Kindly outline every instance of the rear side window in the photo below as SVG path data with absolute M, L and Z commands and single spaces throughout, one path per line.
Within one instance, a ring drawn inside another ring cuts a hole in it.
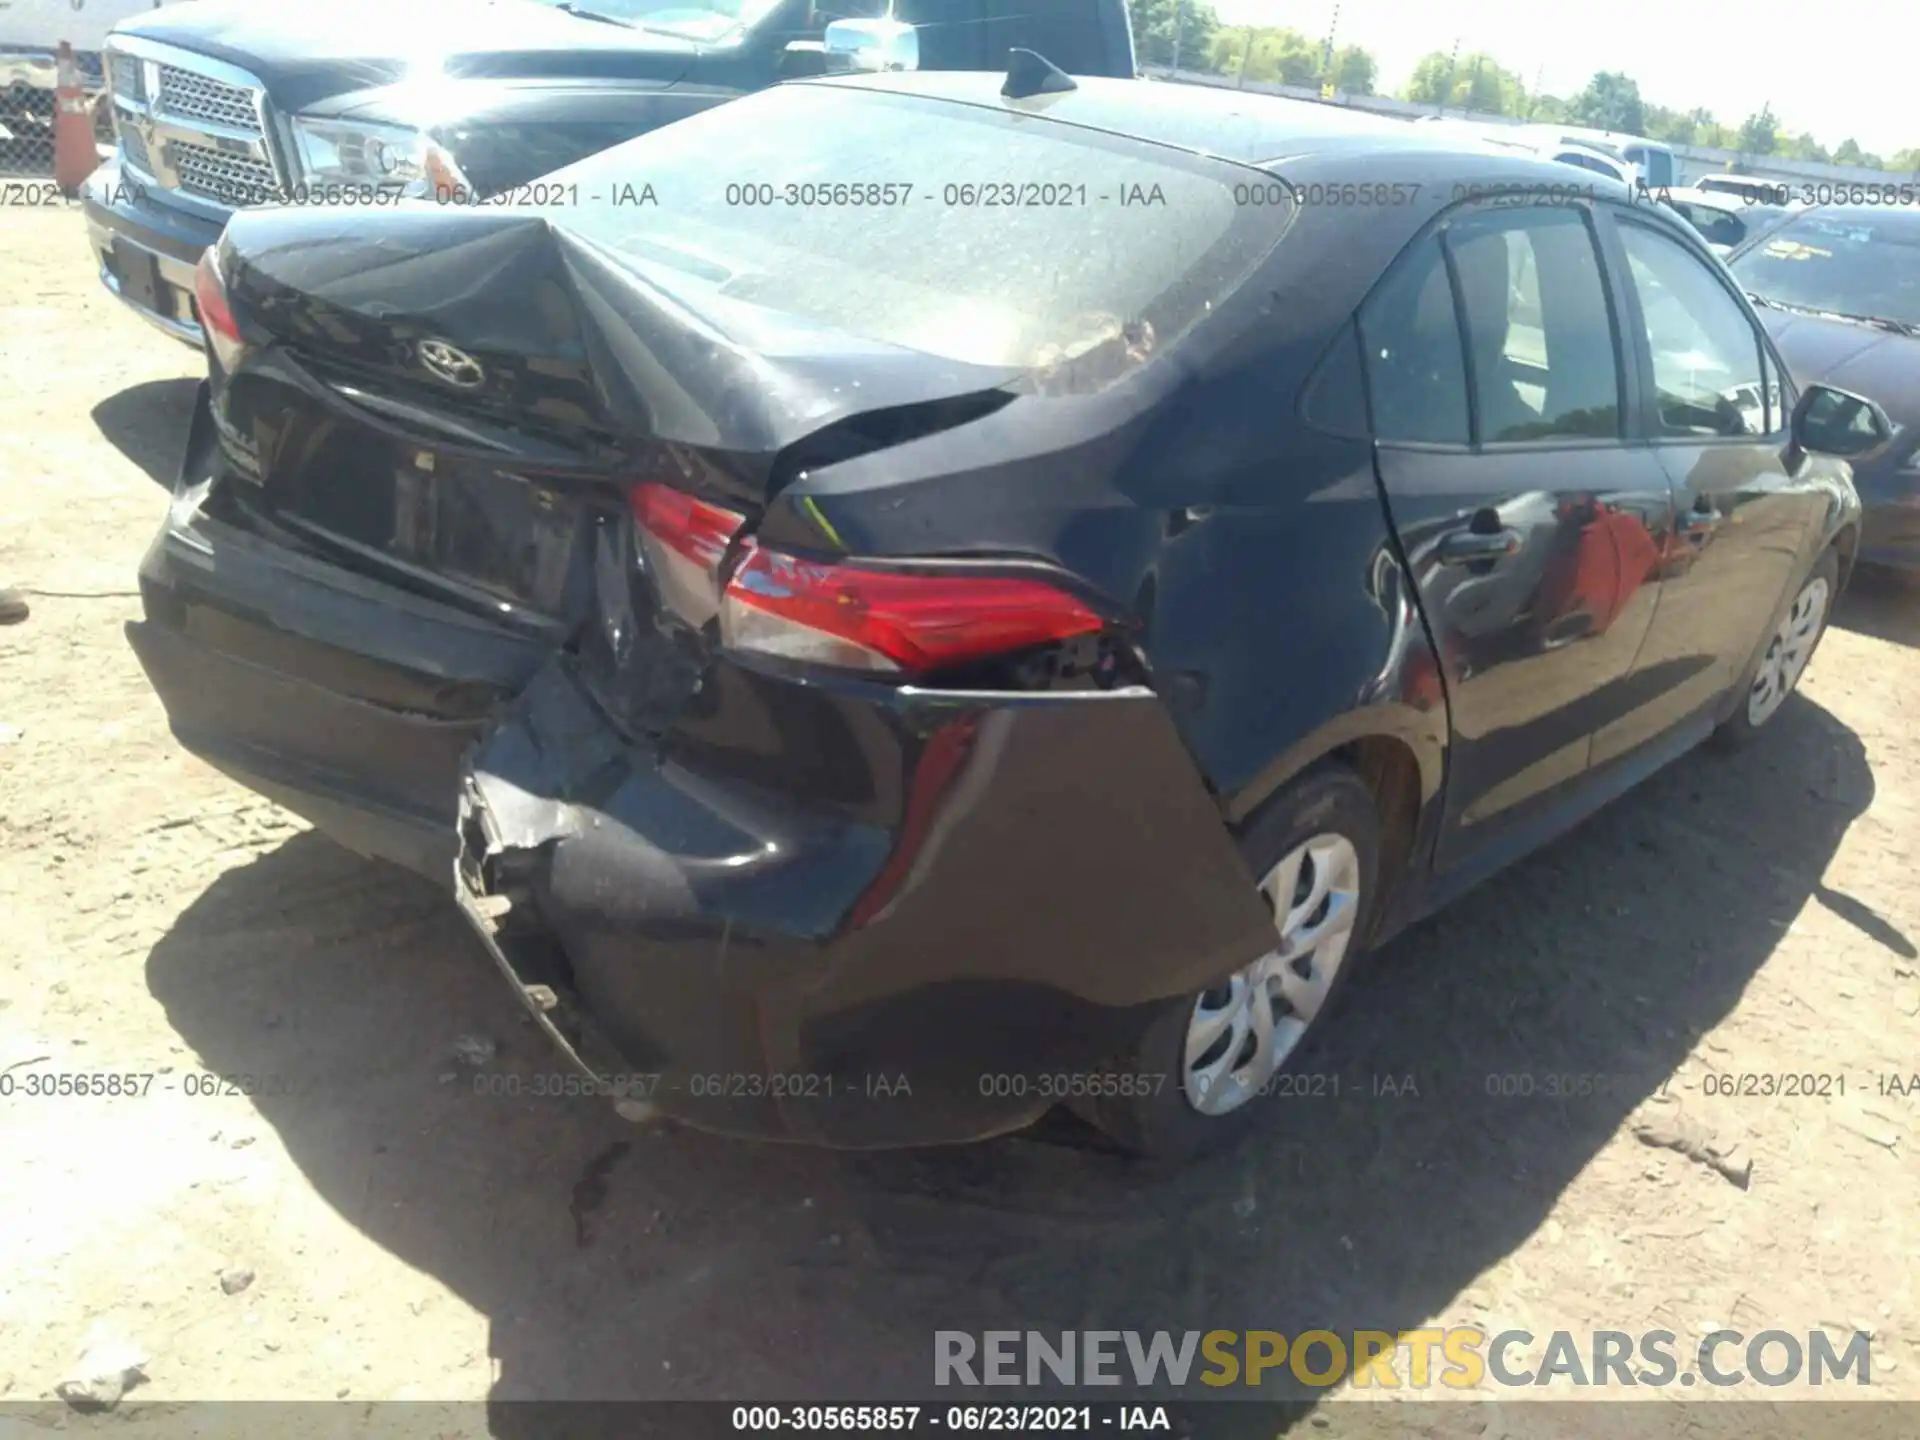
M 1766 384 L 1761 368 L 1761 347 L 1755 326 L 1713 272 L 1683 245 L 1638 223 L 1621 223 L 1620 230 L 1651 353 L 1659 427 L 1663 434 L 1678 436 L 1741 436 L 1767 433 Z
M 1360 313 L 1373 435 L 1382 441 L 1465 444 L 1469 441 L 1467 387 L 1460 333 L 1443 253 L 1438 238 L 1429 235 L 1402 256 Z
M 810 82 L 759 92 L 650 133 L 546 178 L 550 187 L 577 185 L 581 203 L 541 218 L 607 249 L 676 298 L 696 307 L 747 304 L 852 335 L 965 363 L 1039 371 L 1043 378 L 1114 377 L 1168 347 L 1232 293 L 1285 231 L 1291 207 L 1235 205 L 1235 188 L 1253 172 L 1172 149 L 996 109 Z
M 1572 209 L 1541 207 L 1482 211 L 1452 223 L 1445 234 L 1459 276 L 1473 377 L 1478 438 L 1486 442 L 1530 441 L 1560 437 L 1615 438 L 1620 434 L 1620 381 L 1614 332 L 1597 253 L 1581 212 Z

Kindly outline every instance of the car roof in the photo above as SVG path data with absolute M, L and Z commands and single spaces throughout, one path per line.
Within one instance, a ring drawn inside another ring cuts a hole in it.
M 1481 139 L 1466 126 L 1425 125 L 1333 104 L 1208 86 L 1110 78 L 1078 78 L 1075 90 L 1014 100 L 1001 97 L 1001 73 L 925 71 L 826 77 L 792 83 L 909 95 L 1025 113 L 1257 167 L 1270 168 L 1294 161 L 1366 156 L 1406 158 L 1409 179 L 1452 179 L 1467 161 L 1475 177 L 1565 183 L 1566 167 L 1529 151 Z

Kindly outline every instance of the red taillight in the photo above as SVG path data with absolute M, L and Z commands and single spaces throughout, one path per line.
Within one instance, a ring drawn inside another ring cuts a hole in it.
M 196 270 L 194 290 L 195 304 L 200 323 L 223 370 L 231 374 L 246 347 L 229 305 L 224 283 L 219 273 L 215 248 L 209 247 L 203 254 Z
M 1100 614 L 1070 594 L 1039 580 L 1000 576 L 910 574 L 849 564 L 814 562 L 749 545 L 744 558 L 726 585 L 720 611 L 721 640 L 730 647 L 843 668 L 920 673 L 944 670 L 1048 642 L 1099 632 L 1107 623 Z
M 742 541 L 730 578 L 725 563 L 747 517 L 667 485 L 650 482 L 635 486 L 628 495 L 640 543 L 662 601 L 696 628 L 718 616 L 722 643 L 730 648 L 842 668 L 921 674 L 944 670 L 1048 642 L 1099 632 L 1106 618 L 1072 595 L 1040 580 L 1005 576 L 905 573 L 855 563 L 810 561 Z
M 698 628 L 713 619 L 719 610 L 721 591 L 720 567 L 732 538 L 744 524 L 747 517 L 660 483 L 648 482 L 633 487 L 628 500 L 637 525 L 640 543 L 663 600 L 689 623 Z

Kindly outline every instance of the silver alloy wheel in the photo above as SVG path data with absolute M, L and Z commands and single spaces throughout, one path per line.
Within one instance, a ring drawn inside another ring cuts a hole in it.
M 1239 1108 L 1262 1091 L 1320 1012 L 1350 946 L 1360 901 L 1360 861 L 1352 842 L 1337 833 L 1318 834 L 1287 853 L 1258 886 L 1275 917 L 1279 946 L 1196 1000 L 1187 1030 L 1183 1059 L 1183 1087 L 1189 1103 L 1202 1114 L 1221 1115 Z
M 1750 691 L 1747 708 L 1748 723 L 1756 728 L 1765 723 L 1793 689 L 1804 670 L 1821 630 L 1831 593 L 1826 578 L 1816 575 L 1804 585 L 1772 638 Z

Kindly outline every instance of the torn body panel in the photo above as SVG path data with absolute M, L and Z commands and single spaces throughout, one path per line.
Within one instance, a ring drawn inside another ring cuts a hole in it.
M 1152 1008 L 1189 994 L 1271 947 L 1271 920 L 1158 698 L 1140 689 L 1070 695 L 950 694 L 840 681 L 814 687 L 823 754 L 840 757 L 813 787 L 776 791 L 694 770 L 663 745 L 621 739 L 564 662 L 556 661 L 505 712 L 465 767 L 459 881 L 469 912 L 510 974 L 556 993 L 528 1001 L 582 1054 L 591 1047 L 565 1034 L 577 1011 L 608 1040 L 623 1074 L 658 1074 L 651 1100 L 667 1113 L 720 1132 L 858 1146 L 969 1140 L 1025 1125 L 1058 1099 L 1043 1077 L 1092 1071 Z M 565 958 L 559 982 L 537 943 L 539 930 L 556 935 Z M 500 897 L 528 925 L 485 921 Z M 517 936 L 539 955 L 524 974 L 512 956 Z
M 171 729 L 188 750 L 313 821 L 352 849 L 441 879 L 450 861 L 460 759 L 501 701 L 522 689 L 560 640 L 549 624 L 509 624 L 340 566 L 262 531 L 243 502 L 210 486 L 214 432 L 203 389 L 174 500 L 142 563 L 139 578 L 146 617 L 128 625 L 128 639 L 167 711 Z
M 551 440 L 583 465 L 638 481 L 664 466 L 663 479 L 698 482 L 752 503 L 764 500 L 781 450 L 846 418 L 993 390 L 1022 372 L 936 357 L 724 297 L 692 277 L 609 251 L 540 213 L 425 205 L 373 216 L 291 209 L 242 215 L 230 231 L 230 286 L 237 311 L 335 384 L 360 387 L 510 428 L 499 440 L 524 455 L 529 438 Z M 254 411 L 240 395 L 235 423 L 268 444 L 283 438 L 273 413 L 278 395 Z M 445 381 L 422 359 L 422 344 L 448 345 L 474 364 L 457 385 Z

